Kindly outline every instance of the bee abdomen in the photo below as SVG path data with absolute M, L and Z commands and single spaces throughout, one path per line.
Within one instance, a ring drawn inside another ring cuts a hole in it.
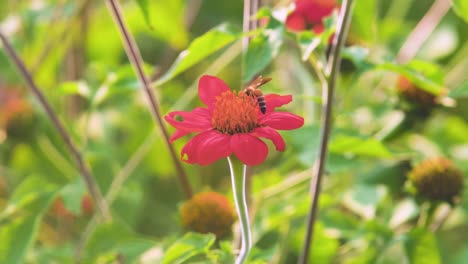
M 266 112 L 266 104 L 265 100 L 263 96 L 258 96 L 257 99 L 260 110 L 263 113 L 261 114 L 265 114 Z

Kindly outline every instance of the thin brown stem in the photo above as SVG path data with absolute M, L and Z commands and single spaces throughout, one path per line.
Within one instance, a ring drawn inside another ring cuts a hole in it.
M 176 153 L 169 139 L 169 134 L 167 130 L 158 106 L 158 103 L 156 97 L 151 89 L 150 81 L 143 69 L 143 60 L 139 50 L 133 37 L 129 31 L 125 23 L 122 12 L 121 7 L 119 2 L 115 0 L 106 0 L 107 6 L 115 21 L 116 25 L 120 31 L 126 52 L 131 64 L 136 72 L 138 78 L 143 86 L 145 92 L 150 104 L 150 109 L 153 116 L 160 129 L 168 149 L 176 170 L 184 192 L 187 199 L 192 196 L 192 190 L 188 178 Z
M 328 143 L 330 135 L 332 122 L 332 114 L 334 93 L 341 61 L 341 51 L 345 41 L 352 15 L 353 0 L 343 0 L 336 32 L 333 42 L 329 59 L 325 73 L 327 76 L 327 89 L 323 89 L 323 103 L 320 146 L 318 157 L 314 165 L 311 186 L 311 191 L 312 201 L 309 210 L 306 235 L 301 256 L 298 263 L 303 264 L 308 263 L 310 248 L 311 248 L 315 221 L 317 217 L 321 180 L 322 180 L 328 152 Z
M 6 37 L 0 31 L 0 37 L 4 48 L 7 54 L 16 66 L 34 95 L 42 106 L 58 132 L 67 146 L 76 162 L 79 170 L 95 203 L 102 216 L 106 221 L 111 219 L 109 208 L 102 195 L 91 173 L 91 171 L 87 166 L 81 154 L 75 146 L 70 136 L 43 94 L 36 85 L 29 71 L 27 70 L 25 65 L 11 45 Z
M 243 19 L 243 32 L 249 32 L 251 27 L 250 19 L 251 17 L 252 12 L 251 11 L 252 3 L 251 5 L 251 0 L 244 0 Z M 250 39 L 250 37 L 246 35 L 245 35 L 242 40 L 242 49 L 244 54 L 247 52 Z
M 448 0 L 436 0 L 430 9 L 419 22 L 412 32 L 410 34 L 403 45 L 399 52 L 397 56 L 397 60 L 401 63 L 405 63 L 412 59 L 420 49 L 422 45 L 433 31 L 451 7 L 451 2 Z

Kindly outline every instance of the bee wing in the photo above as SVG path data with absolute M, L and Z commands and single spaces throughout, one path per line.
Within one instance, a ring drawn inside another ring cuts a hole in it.
M 264 78 L 262 77 L 264 76 L 258 75 L 247 85 L 246 89 L 247 88 L 249 88 L 256 89 L 261 86 L 272 80 L 273 79 L 268 77 Z

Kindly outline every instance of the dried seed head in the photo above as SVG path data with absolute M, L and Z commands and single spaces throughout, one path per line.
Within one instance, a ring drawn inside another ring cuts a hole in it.
M 397 92 L 400 97 L 410 103 L 418 107 L 421 107 L 429 109 L 436 105 L 436 95 L 428 92 L 418 87 L 405 77 L 401 75 L 398 80 L 397 87 Z
M 214 192 L 203 192 L 198 194 L 197 194 L 183 204 L 180 211 L 182 224 L 187 230 L 203 233 L 211 233 L 215 234 L 217 238 L 221 238 L 227 235 L 231 232 L 231 227 L 235 220 L 235 213 L 228 199 L 224 195 Z
M 463 188 L 463 182 L 464 180 L 462 172 L 456 167 L 453 164 L 450 160 L 443 158 L 435 158 L 429 159 L 423 161 L 414 167 L 409 173 L 408 178 L 416 189 L 418 194 L 424 198 L 436 201 L 441 201 L 454 202 L 455 198 L 460 195 Z

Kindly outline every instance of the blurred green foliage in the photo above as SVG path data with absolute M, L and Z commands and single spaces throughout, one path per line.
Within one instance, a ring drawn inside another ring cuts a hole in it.
M 213 235 L 186 232 L 179 224 L 178 207 L 185 199 L 168 151 L 147 107 L 147 101 L 125 53 L 119 33 L 103 1 L 22 0 L 0 2 L 0 29 L 11 41 L 89 164 L 102 193 L 115 195 L 111 208 L 112 223 L 96 223 L 96 209 L 83 200 L 89 194 L 68 150 L 38 103 L 28 92 L 23 81 L 2 49 L 0 55 L 0 263 L 232 263 L 238 245 L 231 240 L 217 241 Z M 428 157 L 443 156 L 451 160 L 468 176 L 468 85 L 466 71 L 468 66 L 467 1 L 456 1 L 409 63 L 399 63 L 399 49 L 435 1 L 383 1 L 361 0 L 356 3 L 336 94 L 333 128 L 311 259 L 315 263 L 468 263 L 468 191 L 464 193 L 441 227 L 434 231 L 423 223 L 427 214 L 424 203 L 415 199 L 405 184 L 406 176 L 412 165 Z M 251 188 L 254 248 L 248 263 L 296 263 L 303 243 L 306 217 L 310 202 L 309 189 L 311 170 L 316 158 L 320 132 L 321 87 L 314 69 L 325 63 L 329 37 L 334 31 L 336 17 L 327 18 L 325 35 L 316 35 L 308 31 L 294 34 L 286 29 L 280 14 L 286 15 L 288 1 L 266 1 L 258 17 L 269 20 L 254 32 L 242 33 L 242 1 L 122 1 L 124 15 L 143 55 L 146 73 L 150 76 L 163 113 L 175 110 L 189 111 L 200 104 L 197 95 L 197 79 L 204 74 L 218 75 L 235 90 L 258 73 L 274 79 L 263 88 L 264 93 L 292 94 L 294 99 L 285 109 L 305 117 L 306 124 L 302 129 L 282 133 L 287 145 L 285 153 L 275 152 L 272 144 L 267 162 L 252 169 Z M 183 165 L 194 191 L 215 190 L 231 197 L 227 161 L 221 160 L 209 166 Z M 398 75 L 403 75 L 423 90 L 439 95 L 436 107 L 425 113 L 403 107 L 396 90 Z M 3 119 L 14 112 L 5 99 L 12 90 L 22 93 L 20 98 L 31 106 L 24 119 Z M 246 56 L 242 60 L 240 42 L 245 33 L 253 37 Z M 444 205 L 440 205 L 430 223 L 444 219 Z M 177 153 L 190 138 L 185 137 L 173 143 Z M 114 186 L 116 177 L 125 177 L 122 185 Z

